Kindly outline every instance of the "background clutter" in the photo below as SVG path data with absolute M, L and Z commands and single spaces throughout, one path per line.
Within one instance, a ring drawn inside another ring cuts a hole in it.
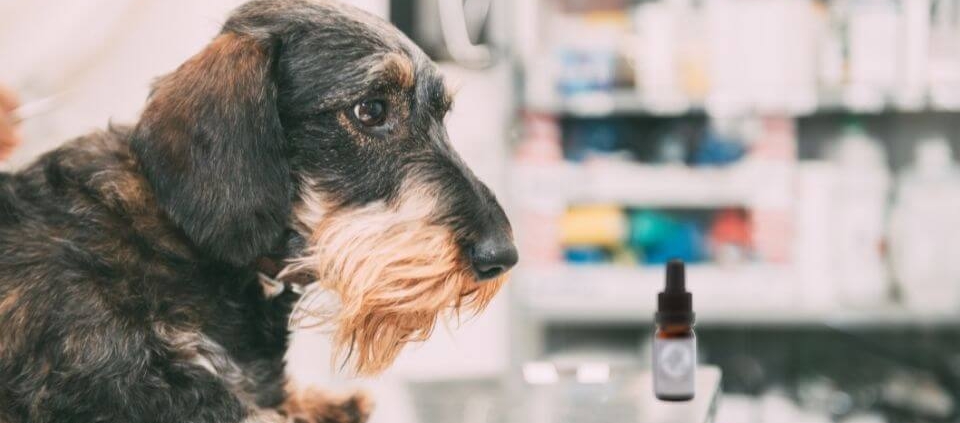
M 960 319 L 960 269 L 953 258 L 960 220 L 956 114 L 958 110 L 960 1 L 912 0 L 757 1 L 753 0 L 569 1 L 540 1 L 519 30 L 519 135 L 513 149 L 511 190 L 525 263 L 514 280 L 525 333 L 537 334 L 532 356 L 581 349 L 629 352 L 648 341 L 656 291 L 664 261 L 678 257 L 690 263 L 688 285 L 695 294 L 701 359 L 724 369 L 724 397 L 716 422 L 861 421 L 956 421 L 957 392 L 951 364 L 959 351 L 949 346 Z

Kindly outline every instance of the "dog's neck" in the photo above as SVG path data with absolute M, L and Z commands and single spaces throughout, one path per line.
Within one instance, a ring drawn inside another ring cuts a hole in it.
M 165 251 L 169 254 L 190 260 L 199 260 L 204 256 L 160 210 L 150 185 L 141 173 L 138 161 L 130 151 L 127 141 L 130 129 L 126 127 L 114 127 L 109 131 L 92 134 L 64 145 L 57 161 L 58 172 L 84 192 L 91 194 L 91 199 L 115 213 L 124 215 L 136 231 L 146 231 L 145 235 L 154 240 L 153 247 Z M 273 280 L 278 280 L 277 276 L 290 260 L 302 256 L 306 247 L 305 238 L 291 228 L 274 249 L 260 257 L 252 266 L 255 271 Z M 312 279 L 301 273 L 296 275 L 283 275 L 281 283 L 300 286 L 312 283 Z

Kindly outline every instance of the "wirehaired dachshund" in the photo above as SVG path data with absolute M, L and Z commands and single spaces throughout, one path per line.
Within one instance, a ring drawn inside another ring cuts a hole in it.
M 449 144 L 443 121 L 452 101 L 436 66 L 405 36 L 382 20 L 332 0 L 256 0 L 237 8 L 207 47 L 155 83 L 138 123 L 76 138 L 16 173 L 0 173 L 0 423 L 67 422 L 222 423 L 245 422 L 363 422 L 371 411 L 371 401 L 362 395 L 338 397 L 286 383 L 284 357 L 291 327 L 319 325 L 329 329 L 337 363 L 359 375 L 375 375 L 389 366 L 405 343 L 426 340 L 438 319 L 452 312 L 479 312 L 489 303 L 518 259 L 508 218 L 490 190 L 473 175 Z

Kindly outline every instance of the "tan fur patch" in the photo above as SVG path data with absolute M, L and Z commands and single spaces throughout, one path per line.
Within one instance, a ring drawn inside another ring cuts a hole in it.
M 190 254 L 178 232 L 159 210 L 148 183 L 144 176 L 139 172 L 139 165 L 130 153 L 126 144 L 121 142 L 119 137 L 106 131 L 88 136 L 83 143 L 72 146 L 72 154 L 66 155 L 62 160 L 64 168 L 77 173 L 75 177 L 84 181 L 107 206 L 127 216 L 136 230 L 153 235 L 155 245 L 166 250 L 186 255 Z M 98 170 L 88 174 L 84 172 L 94 164 Z M 114 254 L 131 254 L 130 251 L 117 250 Z M 113 157 L 114 160 L 103 160 L 103 157 Z M 116 258 L 127 259 L 118 255 Z M 128 257 L 131 261 L 136 258 Z
M 20 288 L 14 288 L 6 293 L 3 298 L 0 298 L 0 316 L 4 316 L 16 306 L 20 299 Z
M 299 272 L 311 272 L 318 280 L 308 291 L 294 311 L 292 318 L 294 326 L 328 325 L 333 327 L 334 359 L 349 363 L 358 375 L 378 374 L 391 364 L 406 343 L 426 340 L 431 334 L 440 315 L 459 315 L 460 309 L 476 314 L 485 308 L 506 280 L 506 276 L 479 285 L 449 230 L 431 222 L 430 217 L 435 207 L 435 196 L 414 188 L 423 185 L 413 183 L 402 189 L 406 195 L 394 204 L 374 203 L 358 209 L 333 211 L 316 196 L 304 195 L 306 201 L 294 211 L 309 240 L 308 254 L 295 260 L 281 275 Z M 332 311 L 330 304 L 317 299 L 333 295 L 338 303 Z
M 409 88 L 413 87 L 415 81 L 414 66 L 411 60 L 407 57 L 398 53 L 389 53 L 385 55 L 379 71 L 383 73 L 384 77 L 404 88 Z
M 459 86 L 453 86 L 452 83 L 447 80 L 444 80 L 444 88 L 443 97 L 444 107 L 449 110 L 453 106 L 455 94 L 459 91 Z
M 282 408 L 284 414 L 294 422 L 350 423 L 366 421 L 374 407 L 374 402 L 369 396 L 362 392 L 357 392 L 347 395 L 338 395 L 314 388 L 302 389 L 296 388 L 291 382 L 286 387 L 287 396 Z
M 0 302 L 0 322 L 4 322 L 0 326 L 0 358 L 8 348 L 12 351 L 17 351 L 18 345 L 22 342 L 20 334 L 26 324 L 27 309 L 17 307 L 22 297 L 21 292 L 22 288 L 13 288 L 4 295 Z
M 164 135 L 156 137 L 163 143 L 166 158 L 173 169 L 189 170 L 190 152 L 187 141 L 192 138 L 187 129 L 196 124 L 195 120 L 202 117 L 189 112 L 203 109 L 203 102 L 208 102 L 212 98 L 236 101 L 255 97 L 262 94 L 263 87 L 254 82 L 262 80 L 266 71 L 267 52 L 253 38 L 233 33 L 223 33 L 210 42 L 205 49 L 185 62 L 173 73 L 161 79 L 155 85 L 142 119 L 157 119 L 158 125 L 151 130 Z M 162 115 L 162 119 L 155 118 Z

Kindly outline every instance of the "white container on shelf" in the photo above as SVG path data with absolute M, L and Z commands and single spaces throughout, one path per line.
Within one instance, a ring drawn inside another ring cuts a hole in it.
M 557 15 L 551 21 L 552 26 L 551 30 L 554 41 L 552 54 L 556 63 L 556 87 L 561 98 L 566 99 L 584 97 L 607 97 L 615 85 L 617 49 L 625 29 L 615 20 L 595 20 L 575 15 Z
M 684 111 L 689 107 L 689 100 L 683 92 L 679 78 L 680 72 L 679 56 L 680 46 L 678 39 L 681 30 L 679 26 L 684 8 L 676 0 L 667 2 L 643 3 L 635 7 L 632 13 L 634 26 L 637 36 L 637 42 L 635 46 L 636 71 L 635 78 L 638 95 L 652 110 L 663 113 Z
M 926 93 L 929 57 L 930 21 L 930 0 L 911 0 L 901 3 L 902 12 L 900 27 L 901 36 L 899 38 L 898 83 L 896 101 L 900 107 L 908 109 L 918 109 L 923 107 Z
M 843 305 L 864 307 L 879 306 L 889 301 L 890 288 L 882 250 L 885 224 L 885 212 L 888 201 L 890 178 L 885 151 L 880 143 L 866 134 L 859 126 L 853 125 L 847 127 L 831 153 L 831 160 L 837 167 L 837 176 L 833 193 L 833 226 L 832 243 L 823 248 L 834 247 L 834 263 L 839 299 Z
M 850 75 L 850 84 L 844 97 L 848 106 L 855 109 L 869 110 L 882 108 L 887 95 L 891 94 L 897 80 L 897 68 L 898 22 L 897 6 L 892 0 L 856 0 L 848 11 L 848 40 Z
M 744 90 L 748 80 L 744 75 L 743 52 L 751 47 L 741 29 L 745 19 L 739 12 L 742 3 L 726 0 L 705 3 L 706 19 L 709 48 L 710 52 L 709 61 L 710 78 L 712 85 L 705 104 L 711 114 L 721 116 L 741 113 L 749 109 L 749 99 Z
M 800 294 L 804 307 L 813 310 L 834 310 L 837 304 L 836 279 L 832 266 L 833 252 L 827 246 L 832 244 L 834 232 L 833 223 L 833 198 L 832 191 L 836 177 L 836 168 L 834 164 L 822 161 L 803 161 L 798 167 L 796 212 L 795 267 L 797 269 L 800 286 Z
M 814 6 L 814 32 L 817 38 L 817 76 L 819 88 L 829 93 L 835 93 L 841 90 L 847 73 L 844 46 L 843 22 L 838 13 L 835 12 L 835 8 L 822 3 Z
M 955 110 L 960 109 L 960 24 L 960 4 L 955 0 L 935 0 L 931 25 L 928 76 L 930 88 L 929 92 L 931 101 L 934 107 Z
M 795 233 L 793 188 L 796 175 L 797 155 L 797 142 L 795 122 L 793 118 L 768 116 L 758 120 L 758 132 L 750 139 L 750 151 L 743 165 L 748 168 L 752 175 L 753 187 L 749 204 L 755 252 L 760 260 L 767 263 L 790 263 L 793 259 L 792 247 Z
M 788 112 L 807 113 L 816 109 L 816 82 L 814 36 L 812 32 L 813 10 L 809 2 L 793 1 L 760 1 L 756 2 L 743 2 L 741 32 L 746 48 L 742 50 L 744 61 L 740 66 L 744 84 L 741 88 L 750 98 L 755 110 L 763 112 Z
M 952 159 L 950 146 L 944 138 L 932 138 L 922 142 L 917 146 L 913 165 L 899 176 L 897 195 L 890 222 L 890 244 L 892 265 L 907 307 L 918 312 L 946 312 L 960 310 L 960 262 L 956 256 L 960 248 L 960 169 Z
M 706 99 L 706 107 L 711 114 L 719 116 L 731 116 L 753 111 L 772 113 L 795 112 L 811 112 L 816 106 L 816 86 L 815 57 L 812 8 L 808 2 L 792 1 L 751 1 L 717 0 L 704 3 L 705 41 L 708 47 L 709 93 Z

